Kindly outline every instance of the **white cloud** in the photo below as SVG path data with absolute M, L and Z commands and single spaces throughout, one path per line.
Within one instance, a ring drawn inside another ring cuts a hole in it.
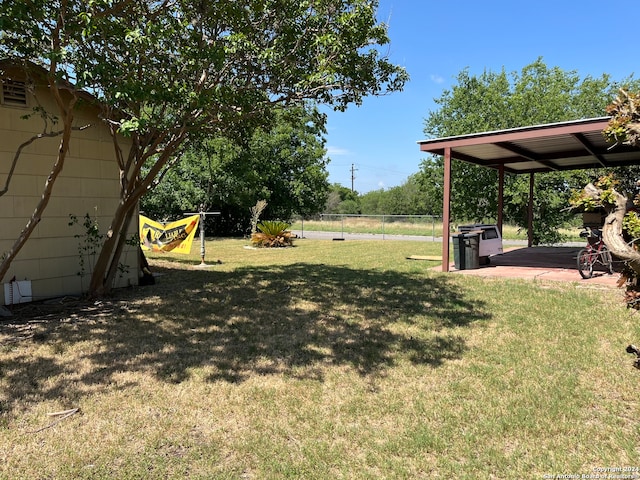
M 444 78 L 436 74 L 431 74 L 430 77 L 433 82 L 438 84 L 442 84 L 444 82 Z
M 327 155 L 330 156 L 345 156 L 350 155 L 350 152 L 346 149 L 338 147 L 328 146 L 327 149 Z

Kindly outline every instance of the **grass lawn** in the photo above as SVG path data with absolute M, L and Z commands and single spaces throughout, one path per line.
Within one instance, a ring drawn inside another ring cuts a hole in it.
M 208 269 L 197 269 L 199 245 L 194 244 L 192 256 L 150 255 L 157 285 L 124 290 L 101 302 L 25 305 L 0 322 L 0 479 L 148 479 L 411 478 L 514 479 L 597 474 L 608 468 L 629 469 L 615 473 L 640 474 L 639 371 L 635 370 L 625 345 L 640 341 L 640 316 L 624 307 L 622 291 L 516 280 L 490 280 L 431 271 L 436 262 L 407 260 L 408 255 L 439 255 L 439 243 L 298 240 L 294 249 L 245 249 L 246 240 L 223 240 L 207 242 Z M 47 414 L 76 408 L 80 412 L 62 419 Z

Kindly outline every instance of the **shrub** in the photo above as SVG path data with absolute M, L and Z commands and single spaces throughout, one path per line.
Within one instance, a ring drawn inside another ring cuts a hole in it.
M 251 239 L 252 244 L 259 247 L 265 247 L 270 248 L 291 246 L 293 242 L 293 234 L 287 229 L 291 226 L 289 223 L 278 221 L 262 221 L 257 226 L 258 232 L 252 234 Z

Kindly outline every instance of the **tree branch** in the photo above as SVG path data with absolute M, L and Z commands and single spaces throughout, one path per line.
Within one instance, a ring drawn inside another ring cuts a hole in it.
M 605 204 L 604 208 L 607 214 L 603 228 L 603 240 L 611 252 L 617 257 L 627 262 L 630 268 L 640 276 L 640 252 L 637 251 L 629 244 L 625 240 L 623 232 L 623 220 L 626 213 L 633 204 L 627 197 L 612 189 L 615 200 L 615 205 Z M 585 194 L 589 197 L 600 201 L 602 190 L 590 183 L 584 189 Z
M 64 130 L 60 130 L 55 132 L 41 133 L 33 136 L 19 146 L 13 158 L 11 166 L 4 186 L 2 190 L 0 190 L 0 196 L 2 196 L 8 192 L 9 186 L 20 156 L 22 155 L 22 150 L 37 140 L 43 138 L 54 138 L 64 133 Z M 72 127 L 72 130 L 81 131 L 91 126 L 91 123 L 80 127 Z

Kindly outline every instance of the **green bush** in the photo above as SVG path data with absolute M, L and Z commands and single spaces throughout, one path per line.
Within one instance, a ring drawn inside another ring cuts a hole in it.
M 292 246 L 293 240 L 293 234 L 289 231 L 290 223 L 279 221 L 262 221 L 256 226 L 259 231 L 251 235 L 251 241 L 254 246 L 271 248 Z

